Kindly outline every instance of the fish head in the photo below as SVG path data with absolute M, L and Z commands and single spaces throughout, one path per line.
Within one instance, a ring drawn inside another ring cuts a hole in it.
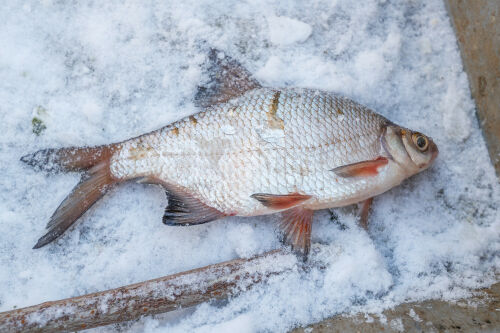
M 381 139 L 383 148 L 390 158 L 402 168 L 408 177 L 424 170 L 431 166 L 439 152 L 437 146 L 431 138 L 419 132 L 414 131 L 391 123 L 387 124 Z

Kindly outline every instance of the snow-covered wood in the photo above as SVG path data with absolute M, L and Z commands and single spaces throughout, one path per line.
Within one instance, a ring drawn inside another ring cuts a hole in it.
M 46 302 L 41 304 L 0 313 L 0 332 L 49 332 L 74 331 L 136 319 L 142 316 L 166 312 L 199 304 L 203 302 L 230 297 L 258 283 L 265 282 L 271 277 L 296 268 L 296 260 L 294 256 L 282 250 L 276 250 L 248 259 L 237 259 L 130 285 L 91 294 L 56 301 Z

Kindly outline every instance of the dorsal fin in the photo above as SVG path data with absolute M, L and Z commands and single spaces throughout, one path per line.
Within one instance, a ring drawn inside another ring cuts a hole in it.
M 209 76 L 209 80 L 206 84 L 199 86 L 196 94 L 194 100 L 195 105 L 201 107 L 206 107 L 227 101 L 231 99 L 242 95 L 247 91 L 261 87 L 258 81 L 253 78 L 250 72 L 243 67 L 240 63 L 226 55 L 222 52 L 212 48 L 208 57 L 208 64 L 207 69 Z

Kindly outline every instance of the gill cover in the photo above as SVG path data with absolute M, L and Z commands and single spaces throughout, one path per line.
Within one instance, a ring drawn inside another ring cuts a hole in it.
M 438 154 L 438 148 L 431 138 L 424 135 L 424 134 L 401 127 L 394 124 L 389 124 L 386 128 L 385 133 L 382 138 L 382 145 L 392 160 L 398 164 L 408 176 L 412 175 L 428 168 L 432 163 Z

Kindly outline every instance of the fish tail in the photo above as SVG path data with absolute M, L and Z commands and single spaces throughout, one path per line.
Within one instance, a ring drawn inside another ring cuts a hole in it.
M 42 247 L 58 238 L 81 216 L 111 188 L 118 180 L 111 175 L 110 166 L 110 162 L 113 151 L 113 146 L 108 146 L 77 148 L 45 149 L 22 157 L 21 160 L 39 170 L 50 171 L 84 171 L 81 180 L 61 203 L 52 216 L 46 227 L 48 229 L 46 234 L 40 238 L 34 247 L 35 249 Z
M 58 172 L 62 171 L 66 172 L 71 171 L 84 171 L 89 169 L 103 160 L 108 159 L 111 157 L 113 150 L 113 145 L 105 145 L 107 146 L 87 147 L 72 147 L 56 149 L 46 149 L 40 150 L 34 153 L 23 156 L 20 160 L 25 163 L 40 171 Z

